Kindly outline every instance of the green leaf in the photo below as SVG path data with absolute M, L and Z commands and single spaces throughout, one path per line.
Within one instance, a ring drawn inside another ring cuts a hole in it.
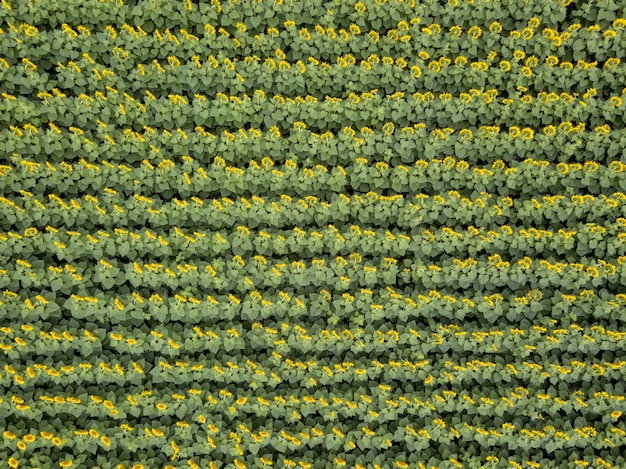
M 102 278 L 100 282 L 105 290 L 111 290 L 115 284 L 115 278 L 107 277 L 109 278 Z

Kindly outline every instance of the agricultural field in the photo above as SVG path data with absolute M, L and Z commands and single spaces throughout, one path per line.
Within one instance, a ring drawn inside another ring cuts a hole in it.
M 228 0 L 0 0 L 0 468 L 195 469 L 297 468 L 308 469 L 546 469 L 626 469 L 626 104 L 626 4 L 620 0 Z

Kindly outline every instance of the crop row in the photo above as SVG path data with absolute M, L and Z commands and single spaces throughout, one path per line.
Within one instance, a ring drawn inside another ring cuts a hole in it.
M 265 132 L 254 129 L 229 131 L 224 129 L 214 136 L 199 125 L 190 134 L 179 128 L 170 131 L 164 128 L 160 135 L 151 127 L 144 129 L 144 135 L 129 128 L 117 129 L 104 123 L 92 131 L 83 131 L 72 126 L 64 131 L 51 122 L 46 130 L 27 127 L 25 131 L 13 126 L 0 134 L 4 139 L 0 145 L 0 149 L 13 156 L 34 157 L 36 163 L 59 163 L 69 158 L 84 159 L 90 164 L 105 158 L 132 164 L 148 159 L 161 159 L 163 154 L 179 157 L 192 155 L 204 164 L 221 162 L 224 166 L 226 161 L 241 164 L 251 158 L 267 156 L 278 162 L 285 162 L 289 159 L 309 167 L 315 161 L 325 165 L 349 165 L 359 161 L 363 164 L 370 158 L 396 166 L 417 163 L 425 168 L 429 161 L 446 158 L 452 154 L 459 159 L 459 170 L 464 171 L 480 162 L 494 164 L 492 156 L 496 152 L 505 165 L 513 166 L 522 156 L 526 162 L 535 160 L 538 165 L 549 165 L 550 161 L 576 165 L 591 161 L 609 166 L 611 171 L 622 172 L 624 165 L 614 158 L 626 149 L 626 130 L 600 126 L 591 131 L 585 131 L 585 122 L 573 126 L 568 121 L 546 130 L 514 126 L 501 132 L 498 126 L 487 126 L 455 130 L 451 128 L 437 129 L 427 132 L 423 123 L 397 131 L 390 121 L 377 130 L 363 129 L 358 137 L 354 129 L 347 127 L 334 133 L 328 131 L 321 135 L 310 131 L 303 122 L 295 122 L 284 138 L 276 125 Z M 47 165 L 47 171 L 51 172 L 55 170 Z
M 582 289 L 607 285 L 615 286 L 626 281 L 626 256 L 608 260 L 583 258 L 577 263 L 553 263 L 546 259 L 512 258 L 505 260 L 498 253 L 485 258 L 449 259 L 433 263 L 410 256 L 398 259 L 379 256 L 366 261 L 356 252 L 351 262 L 343 258 L 293 261 L 289 257 L 273 258 L 269 261 L 259 258 L 248 264 L 240 257 L 229 261 L 220 257 L 210 262 L 187 263 L 183 265 L 172 262 L 131 263 L 120 262 L 115 265 L 105 260 L 79 263 L 66 269 L 51 263 L 38 262 L 33 266 L 25 262 L 0 270 L 0 287 L 15 290 L 46 287 L 68 294 L 84 289 L 98 288 L 107 290 L 124 285 L 141 286 L 157 289 L 186 287 L 210 289 L 221 292 L 227 291 L 244 292 L 267 288 L 284 288 L 287 284 L 297 289 L 311 288 L 333 288 L 339 291 L 389 285 L 418 285 L 426 289 L 449 287 L 453 289 L 479 287 L 489 290 L 507 286 L 514 290 L 527 286 L 531 288 L 554 287 L 572 289 Z
M 132 23 L 150 32 L 157 28 L 183 28 L 201 35 L 205 24 L 210 23 L 235 31 L 237 22 L 244 23 L 251 32 L 262 33 L 267 26 L 280 27 L 286 21 L 293 21 L 296 28 L 311 27 L 320 22 L 346 28 L 355 23 L 364 28 L 383 30 L 395 28 L 402 19 L 418 17 L 423 18 L 425 24 L 442 20 L 445 28 L 456 24 L 466 29 L 481 20 L 487 25 L 499 19 L 510 31 L 516 26 L 523 27 L 534 16 L 543 17 L 545 26 L 558 27 L 567 18 L 566 1 L 560 2 L 551 1 L 544 5 L 529 5 L 522 10 L 515 1 L 506 0 L 496 5 L 488 1 L 457 1 L 446 3 L 420 4 L 410 1 L 365 0 L 361 2 L 348 2 L 340 4 L 332 1 L 307 0 L 270 2 L 246 0 L 221 2 L 214 0 L 210 3 L 196 4 L 192 2 L 168 0 L 155 5 L 134 0 L 103 2 L 95 6 L 80 0 L 72 0 L 57 6 L 22 4 L 0 9 L 0 18 L 19 24 L 24 22 L 39 27 L 55 28 L 65 22 L 76 28 L 78 24 L 101 30 L 110 24 Z M 624 13 L 614 1 L 606 5 L 599 6 L 592 2 L 582 2 L 579 8 L 571 12 L 577 20 L 590 25 L 597 21 L 608 28 L 613 21 Z M 9 5 L 15 2 L 4 0 Z
M 128 197 L 110 193 L 103 194 L 104 201 L 88 193 L 80 202 L 74 199 L 67 201 L 55 194 L 49 194 L 44 204 L 42 195 L 24 194 L 19 198 L 0 197 L 1 228 L 23 230 L 35 226 L 63 226 L 91 230 L 96 227 L 139 225 L 152 229 L 175 226 L 185 230 L 191 226 L 195 229 L 232 227 L 242 225 L 252 229 L 313 224 L 323 225 L 351 223 L 375 224 L 385 229 L 394 224 L 404 230 L 427 224 L 444 224 L 454 221 L 459 224 L 489 227 L 494 223 L 507 224 L 575 223 L 580 220 L 590 223 L 607 223 L 626 216 L 626 206 L 621 202 L 626 196 L 620 192 L 598 197 L 588 194 L 560 198 L 544 196 L 542 203 L 537 199 L 516 201 L 507 197 L 498 197 L 494 202 L 492 195 L 486 193 L 470 199 L 458 197 L 453 193 L 447 196 L 419 194 L 409 200 L 400 195 L 382 196 L 374 191 L 362 195 L 354 194 L 350 197 L 344 194 L 334 195 L 329 202 L 311 195 L 297 200 L 286 194 L 276 197 L 262 198 L 254 194 L 250 200 L 241 196 L 234 201 L 228 197 L 205 199 L 195 197 L 189 200 L 150 198 L 138 194 Z M 339 236 L 333 242 L 341 246 L 344 242 Z M 224 245 L 229 241 L 219 239 Z M 62 251 L 64 247 L 56 246 Z
M 321 447 L 337 467 L 384 469 L 408 468 L 412 464 L 421 469 L 448 469 L 464 467 L 464 462 L 478 468 L 485 463 L 492 467 L 537 468 L 550 463 L 536 448 L 543 444 L 568 458 L 570 468 L 586 467 L 593 462 L 609 469 L 619 469 L 605 459 L 620 464 L 624 459 L 615 451 L 607 451 L 623 439 L 623 429 L 597 431 L 594 427 L 576 427 L 572 429 L 560 429 L 548 425 L 544 431 L 525 428 L 518 430 L 512 425 L 496 429 L 467 423 L 449 428 L 442 419 L 431 419 L 420 433 L 408 424 L 389 439 L 363 425 L 364 431 L 345 433 L 330 424 L 328 432 L 320 429 L 319 422 L 308 425 L 301 423 L 293 427 L 275 427 L 270 423 L 256 425 L 232 418 L 240 433 L 231 431 L 230 437 L 224 436 L 214 424 L 208 423 L 208 427 L 216 430 L 199 430 L 204 426 L 179 421 L 175 433 L 166 432 L 158 422 L 139 428 L 125 424 L 115 431 L 89 425 L 84 428 L 66 429 L 59 431 L 41 431 L 34 427 L 6 430 L 5 439 L 14 440 L 5 445 L 11 449 L 20 447 L 29 454 L 29 447 L 72 449 L 77 450 L 80 455 L 59 461 L 60 467 L 70 467 L 75 464 L 105 464 L 121 460 L 132 465 L 131 469 L 144 469 L 144 464 L 136 463 L 137 459 L 149 467 L 162 466 L 166 469 L 178 467 L 197 469 L 201 466 L 216 469 L 225 459 L 227 468 L 265 467 L 280 463 L 279 467 L 326 468 L 316 456 Z M 479 455 L 458 455 L 461 443 L 476 450 L 481 446 L 492 447 Z M 582 456 L 582 450 L 575 449 L 591 444 L 601 456 Z M 35 459 L 49 465 L 54 460 L 48 456 L 40 456 Z M 428 447 L 431 439 L 440 443 L 438 451 Z M 19 460 L 12 456 L 9 460 L 11 467 L 19 467 Z M 264 452 L 278 447 L 280 456 Z M 353 452 L 357 447 L 364 453 L 358 456 Z M 499 448 L 503 442 L 508 442 L 505 449 Z M 568 454 L 558 448 L 568 448 Z M 14 431 L 23 436 L 20 440 Z
M 447 184 L 456 188 L 447 194 L 465 194 L 469 191 L 495 193 L 500 195 L 531 194 L 536 197 L 548 190 L 557 194 L 551 198 L 563 198 L 562 192 L 583 191 L 593 194 L 626 188 L 626 165 L 615 159 L 607 166 L 591 161 L 580 163 L 553 163 L 528 159 L 509 166 L 499 159 L 486 166 L 471 166 L 465 161 L 447 157 L 443 159 L 417 160 L 414 165 L 391 166 L 384 161 L 372 162 L 362 156 L 344 167 L 337 166 L 330 169 L 320 164 L 308 167 L 291 159 L 286 159 L 280 167 L 268 155 L 259 162 L 251 160 L 238 166 L 226 166 L 224 158 L 216 157 L 210 165 L 200 163 L 186 154 L 178 164 L 170 159 L 143 159 L 139 165 L 113 164 L 105 160 L 97 164 L 90 163 L 82 158 L 78 161 L 65 161 L 55 164 L 48 161 L 44 164 L 19 156 L 10 158 L 11 165 L 0 165 L 0 189 L 27 192 L 33 189 L 46 193 L 59 193 L 74 197 L 84 192 L 133 193 L 141 191 L 145 196 L 179 194 L 183 197 L 200 196 L 204 197 L 224 191 L 241 195 L 261 193 L 280 195 L 288 191 L 293 195 L 305 195 L 314 190 L 323 193 L 356 191 L 366 193 L 370 191 L 392 189 L 395 193 L 422 192 L 442 192 Z M 362 147 L 363 154 L 369 153 Z
M 258 89 L 293 97 L 312 95 L 322 100 L 326 94 L 345 98 L 351 93 L 363 93 L 377 88 L 390 95 L 400 89 L 411 94 L 426 89 L 436 93 L 446 92 L 456 94 L 475 88 L 498 89 L 513 95 L 519 86 L 539 92 L 549 88 L 553 93 L 574 92 L 582 94 L 591 88 L 600 90 L 600 96 L 612 95 L 625 82 L 626 66 L 618 57 L 609 58 L 601 67 L 597 62 L 558 62 L 558 58 L 530 63 L 531 67 L 515 61 L 477 61 L 468 64 L 468 57 L 457 55 L 426 63 L 422 59 L 409 56 L 396 58 L 384 56 L 357 63 L 355 57 L 338 57 L 337 63 L 331 64 L 313 58 L 306 64 L 301 61 L 293 63 L 283 60 L 266 59 L 263 63 L 251 57 L 241 60 L 209 58 L 204 64 L 197 58 L 187 61 L 171 56 L 162 63 L 157 60 L 139 64 L 130 70 L 117 64 L 111 70 L 92 64 L 85 59 L 73 64 L 59 66 L 58 78 L 50 80 L 48 73 L 26 58 L 23 63 L 12 65 L 5 61 L 0 64 L 0 75 L 6 92 L 25 94 L 37 93 L 50 86 L 80 93 L 94 92 L 108 85 L 121 93 L 147 89 L 160 90 L 160 94 L 203 93 L 211 94 L 223 93 L 234 95 L 253 92 Z
M 195 420 L 206 412 L 214 423 L 227 419 L 228 413 L 234 406 L 238 413 L 252 415 L 261 403 L 274 418 L 282 418 L 295 424 L 294 416 L 299 414 L 305 418 L 322 416 L 328 422 L 331 411 L 344 419 L 356 418 L 362 422 L 371 422 L 382 414 L 381 423 L 402 425 L 403 416 L 399 414 L 399 422 L 388 419 L 390 410 L 395 409 L 414 416 L 415 420 L 451 413 L 447 416 L 448 422 L 454 425 L 462 421 L 475 423 L 490 419 L 490 423 L 498 423 L 498 418 L 507 413 L 509 425 L 513 419 L 519 426 L 528 417 L 536 418 L 537 414 L 555 415 L 549 420 L 561 426 L 564 422 L 555 411 L 576 412 L 587 422 L 592 422 L 601 416 L 603 423 L 619 423 L 619 418 L 625 409 L 625 395 L 606 392 L 568 388 L 566 383 L 533 390 L 520 386 L 505 385 L 486 391 L 478 386 L 469 389 L 450 383 L 437 389 L 427 386 L 417 392 L 410 383 L 405 390 L 384 384 L 352 387 L 347 386 L 331 391 L 317 388 L 309 381 L 306 388 L 284 389 L 279 387 L 267 392 L 247 392 L 234 388 L 232 384 L 218 385 L 197 389 L 192 382 L 186 383 L 174 392 L 168 389 L 155 389 L 151 392 L 142 390 L 143 386 L 131 386 L 121 394 L 88 391 L 85 387 L 72 385 L 68 390 L 57 385 L 45 390 L 37 390 L 36 394 L 23 403 L 53 417 L 66 413 L 77 414 L 77 407 L 83 409 L 82 417 L 107 417 L 114 423 L 134 418 L 138 419 L 154 417 L 154 406 L 159 403 L 165 404 L 159 411 L 159 417 L 183 418 L 177 412 L 180 408 Z M 38 363 L 31 374 L 41 374 L 54 369 Z M 15 414 L 15 409 L 0 406 L 5 415 Z M 64 372 L 66 377 L 77 373 L 67 365 Z M 2 395 L 2 402 L 10 402 L 12 395 Z M 249 360 L 244 366 L 249 369 L 257 364 Z M 228 362 L 231 367 L 239 367 L 238 363 Z M 87 363 L 82 363 L 83 370 L 89 368 Z M 341 430 L 346 431 L 343 425 L 339 424 Z
M 302 402 L 296 395 L 286 396 L 276 395 L 272 400 L 256 395 L 234 395 L 225 389 L 217 399 L 209 394 L 208 403 L 203 402 L 201 389 L 191 389 L 189 395 L 174 392 L 174 397 L 152 394 L 131 396 L 125 401 L 117 402 L 94 395 L 77 397 L 49 396 L 43 395 L 36 401 L 24 401 L 32 418 L 52 418 L 66 414 L 91 417 L 97 421 L 109 419 L 111 427 L 89 425 L 73 434 L 60 429 L 47 434 L 65 434 L 67 447 L 88 439 L 96 447 L 102 431 L 111 444 L 106 446 L 113 452 L 120 443 L 119 435 L 132 436 L 140 440 L 151 437 L 161 441 L 200 433 L 216 453 L 227 454 L 236 440 L 254 454 L 265 446 L 292 451 L 325 443 L 328 450 L 340 450 L 351 441 L 362 449 L 387 448 L 395 444 L 401 447 L 405 445 L 412 451 L 425 449 L 434 442 L 449 443 L 456 439 L 459 444 L 476 441 L 487 447 L 504 447 L 511 451 L 521 448 L 528 449 L 539 442 L 552 450 L 592 445 L 598 449 L 621 446 L 626 440 L 622 423 L 601 430 L 589 425 L 582 427 L 554 426 L 550 420 L 544 421 L 542 430 L 511 423 L 495 426 L 475 416 L 515 414 L 518 422 L 529 414 L 535 415 L 555 408 L 586 413 L 583 404 L 595 407 L 595 412 L 608 415 L 621 413 L 601 400 L 601 404 L 586 403 L 578 397 L 572 402 L 556 398 L 559 404 L 550 403 L 550 397 L 525 396 L 522 390 L 495 400 L 466 393 L 456 399 L 435 394 L 439 399 L 426 400 L 422 393 L 400 395 L 396 402 L 395 396 L 384 393 L 372 397 L 362 394 L 353 401 L 334 396 L 305 396 Z M 112 425 L 127 418 L 152 419 L 152 428 L 143 429 L 126 424 L 128 432 L 121 432 Z M 284 420 L 282 427 L 271 421 L 261 426 L 247 423 L 254 414 Z M 446 422 L 437 416 L 453 411 L 465 417 Z M 38 439 L 28 438 L 35 448 L 49 445 L 51 438 Z M 353 429 L 333 420 L 341 418 L 357 420 L 358 426 Z M 236 438 L 224 431 L 220 417 L 231 422 Z M 284 436 L 295 430 L 313 434 L 293 440 Z M 15 449 L 17 436 L 9 430 L 16 438 L 4 438 L 5 447 Z M 8 408 L 2 413 L 23 418 L 24 411 Z M 163 426 L 159 419 L 182 422 L 176 428 Z M 388 414 L 394 414 L 404 425 L 391 423 Z M 524 412 L 522 408 L 537 405 L 537 412 Z M 369 427 L 379 415 L 381 426 Z M 413 427 L 419 421 L 419 431 Z
M 624 302 L 623 294 L 609 294 L 605 291 L 581 290 L 579 294 L 537 289 L 520 296 L 492 294 L 484 290 L 474 296 L 459 296 L 454 292 L 431 290 L 427 296 L 414 289 L 390 296 L 390 290 L 362 289 L 358 291 L 331 294 L 328 290 L 297 295 L 292 290 L 261 294 L 257 291 L 249 292 L 245 297 L 228 294 L 203 295 L 177 290 L 157 293 L 146 289 L 127 291 L 122 287 L 114 300 L 100 290 L 64 296 L 50 291 L 23 291 L 22 295 L 5 289 L 2 310 L 8 320 L 20 318 L 30 321 L 61 319 L 66 313 L 71 318 L 114 324 L 132 323 L 139 327 L 147 318 L 162 324 L 172 321 L 175 328 L 181 327 L 176 323 L 195 324 L 211 321 L 217 324 L 235 319 L 249 321 L 306 317 L 325 320 L 331 325 L 341 321 L 363 326 L 366 320 L 371 325 L 382 324 L 387 317 L 398 323 L 430 324 L 431 318 L 470 322 L 476 317 L 483 323 L 506 319 L 515 322 L 534 320 L 547 312 L 557 313 L 564 319 L 586 323 L 590 314 L 591 321 L 621 321 L 620 310 Z M 106 309 L 106 317 L 100 313 Z M 291 302 L 292 294 L 297 299 Z
M 346 53 L 354 54 L 357 60 L 365 60 L 371 52 L 382 51 L 393 56 L 437 55 L 442 52 L 485 57 L 491 53 L 507 60 L 513 59 L 514 51 L 523 51 L 529 55 L 544 56 L 549 52 L 571 60 L 603 60 L 624 50 L 626 42 L 623 32 L 626 20 L 618 18 L 604 28 L 597 24 L 584 27 L 579 23 L 571 24 L 566 30 L 561 24 L 555 29 L 541 25 L 539 18 L 531 18 L 527 25 L 520 24 L 519 29 L 511 29 L 509 21 L 475 22 L 466 26 L 454 25 L 444 28 L 438 23 L 428 24 L 419 17 L 412 15 L 404 20 L 395 23 L 389 30 L 380 32 L 355 23 L 339 28 L 334 20 L 298 27 L 294 21 L 288 21 L 262 31 L 250 30 L 244 20 L 226 28 L 210 21 L 189 32 L 181 24 L 162 31 L 155 29 L 147 33 L 142 26 L 125 23 L 121 27 L 99 24 L 95 30 L 82 24 L 74 26 L 76 30 L 66 23 L 49 30 L 22 23 L 16 26 L 9 22 L 9 28 L 0 44 L 0 54 L 14 64 L 25 56 L 45 68 L 90 54 L 91 59 L 103 66 L 132 68 L 137 62 L 155 58 L 163 60 L 170 54 L 189 60 L 200 51 L 209 54 L 218 53 L 231 59 L 255 54 L 263 59 L 274 55 L 276 50 L 286 50 L 290 61 L 305 60 L 311 56 L 328 61 Z
M 5 255 L 26 258 L 46 256 L 50 249 L 50 245 L 66 247 L 56 252 L 57 258 L 70 262 L 83 258 L 101 259 L 105 255 L 110 257 L 143 258 L 154 256 L 162 260 L 166 258 L 225 256 L 231 253 L 239 256 L 268 255 L 299 255 L 303 257 L 321 255 L 343 255 L 372 257 L 414 254 L 415 259 L 456 254 L 476 256 L 486 253 L 498 253 L 513 256 L 523 253 L 530 256 L 551 251 L 562 256 L 575 251 L 580 257 L 592 253 L 598 257 L 624 256 L 626 247 L 626 220 L 621 218 L 604 226 L 582 223 L 557 231 L 521 228 L 517 226 L 491 226 L 492 229 L 467 227 L 461 232 L 448 227 L 433 230 L 419 229 L 413 233 L 397 231 L 381 230 L 375 227 L 353 225 L 340 230 L 329 227 L 303 230 L 299 228 L 291 230 L 250 230 L 244 226 L 238 226 L 235 232 L 225 234 L 201 230 L 185 233 L 177 227 L 155 233 L 149 230 L 134 232 L 119 227 L 112 230 L 100 230 L 92 235 L 88 232 L 57 229 L 49 226 L 44 232 L 30 226 L 22 233 L 0 233 L 0 244 Z M 228 241 L 224 244 L 218 239 L 217 234 Z M 344 243 L 334 244 L 337 239 Z
M 316 352 L 319 356 L 330 350 L 333 355 L 350 353 L 356 359 L 373 353 L 407 359 L 423 358 L 427 354 L 447 353 L 452 350 L 460 354 L 470 353 L 489 357 L 494 354 L 536 359 L 551 354 L 594 355 L 603 354 L 607 357 L 613 356 L 613 350 L 623 348 L 626 341 L 626 333 L 618 330 L 608 330 L 600 326 L 582 327 L 573 323 L 568 329 L 552 325 L 550 329 L 537 325 L 527 329 L 511 328 L 503 330 L 468 330 L 452 324 L 424 330 L 412 321 L 408 325 L 394 324 L 395 328 L 381 331 L 369 324 L 365 327 L 329 329 L 317 324 L 307 329 L 298 325 L 267 323 L 263 325 L 257 322 L 248 330 L 240 325 L 226 324 L 220 328 L 204 329 L 197 325 L 191 329 L 173 330 L 159 327 L 151 331 L 119 325 L 112 326 L 108 334 L 101 328 L 96 335 L 87 329 L 70 328 L 62 333 L 27 324 L 23 327 L 9 323 L 2 328 L 4 337 L 0 343 L 0 347 L 10 359 L 27 362 L 30 357 L 45 353 L 49 356 L 56 354 L 80 353 L 83 358 L 128 355 L 145 359 L 147 353 L 177 358 L 209 354 L 256 351 L 261 356 L 280 349 L 283 354 Z M 78 307 L 72 305 L 68 308 L 71 314 L 78 316 Z M 373 307 L 367 304 L 358 308 L 357 312 Z M 243 315 L 243 321 L 254 319 Z
M 475 386 L 503 387 L 511 383 L 523 383 L 527 386 L 540 387 L 551 385 L 590 388 L 597 392 L 603 391 L 608 383 L 623 381 L 626 374 L 626 361 L 616 359 L 612 361 L 600 360 L 560 359 L 552 358 L 550 363 L 525 360 L 517 357 L 510 360 L 497 354 L 484 360 L 476 359 L 449 360 L 445 354 L 443 359 L 411 361 L 406 359 L 382 362 L 376 359 L 349 362 L 341 358 L 322 359 L 311 352 L 307 363 L 274 357 L 258 364 L 250 359 L 258 356 L 237 355 L 241 365 L 226 359 L 219 360 L 202 355 L 198 357 L 181 354 L 173 364 L 164 357 L 157 356 L 154 363 L 146 373 L 140 362 L 135 361 L 128 355 L 98 358 L 94 363 L 76 358 L 65 360 L 61 363 L 48 357 L 43 363 L 32 362 L 9 367 L 10 372 L 2 373 L 0 383 L 4 388 L 30 389 L 34 386 L 49 388 L 68 384 L 68 380 L 74 385 L 108 387 L 113 384 L 125 387 L 132 385 L 168 388 L 190 382 L 206 387 L 230 385 L 237 389 L 280 388 L 290 390 L 294 387 L 314 389 L 320 386 L 334 388 L 364 386 L 372 382 L 402 382 L 406 386 L 439 388 L 450 385 Z M 24 408 L 22 414 L 25 418 L 33 418 L 32 409 Z M 390 412 L 389 419 L 396 418 L 395 412 Z M 623 402 L 616 405 L 623 409 Z
M 128 125 L 132 131 L 152 125 L 183 128 L 190 133 L 192 124 L 214 128 L 235 129 L 245 126 L 267 128 L 275 125 L 283 132 L 293 131 L 295 123 L 303 123 L 294 130 L 308 129 L 323 132 L 338 133 L 343 128 L 372 126 L 378 128 L 391 121 L 399 129 L 413 126 L 418 121 L 429 129 L 464 126 L 468 123 L 475 127 L 492 126 L 531 128 L 553 138 L 566 132 L 561 123 L 572 121 L 588 122 L 591 130 L 609 123 L 621 122 L 624 105 L 622 97 L 618 94 L 605 98 L 597 98 L 597 89 L 587 90 L 583 96 L 542 92 L 535 94 L 522 93 L 523 87 L 510 98 L 498 98 L 498 90 L 469 89 L 454 96 L 450 93 L 441 93 L 437 96 L 431 92 L 408 94 L 400 92 L 384 96 L 376 90 L 360 93 L 352 93 L 345 99 L 326 97 L 320 100 L 311 96 L 298 96 L 294 99 L 276 94 L 269 96 L 257 88 L 251 96 L 228 96 L 222 93 L 209 97 L 196 93 L 193 97 L 173 94 L 157 97 L 150 91 L 119 94 L 111 87 L 106 95 L 99 91 L 93 96 L 85 94 L 69 97 L 64 93 L 55 96 L 48 93 L 39 93 L 41 102 L 19 99 L 7 93 L 4 100 L 8 110 L 15 111 L 15 115 L 7 115 L 4 120 L 14 125 L 21 124 L 28 135 L 46 133 L 45 123 L 52 122 L 63 127 L 71 126 L 74 134 L 94 138 L 98 127 L 106 128 L 111 124 L 111 130 Z M 19 135 L 24 132 L 13 127 L 11 132 L 5 130 L 7 139 L 11 134 Z M 143 133 L 143 138 L 154 139 L 150 135 Z

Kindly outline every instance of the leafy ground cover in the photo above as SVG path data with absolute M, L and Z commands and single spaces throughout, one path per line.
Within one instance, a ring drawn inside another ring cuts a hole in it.
M 197 469 L 275 467 L 380 469 L 515 468 L 624 468 L 626 372 L 626 222 L 625 103 L 626 8 L 621 1 L 416 0 L 210 0 L 66 0 L 0 0 L 0 468 Z

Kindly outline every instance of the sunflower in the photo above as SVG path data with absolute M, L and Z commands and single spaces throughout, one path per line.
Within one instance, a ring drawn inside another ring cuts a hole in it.
M 450 33 L 453 37 L 459 37 L 461 36 L 463 31 L 461 27 L 457 25 L 454 25 L 449 29 Z
M 538 64 L 538 58 L 535 56 L 532 56 L 528 57 L 525 63 L 526 66 L 529 67 L 533 68 L 537 66 Z
M 556 127 L 552 125 L 550 125 L 543 128 L 543 130 L 544 134 L 548 136 L 554 136 L 556 133 Z
M 509 135 L 514 138 L 515 138 L 519 137 L 520 133 L 521 133 L 519 127 L 515 126 L 513 126 L 509 128 Z
M 605 63 L 604 67 L 608 69 L 610 69 L 614 68 L 620 64 L 621 60 L 620 58 L 608 58 Z
M 528 128 L 524 128 L 521 132 L 521 136 L 526 140 L 528 140 L 532 139 L 534 135 L 534 131 L 532 129 Z
M 496 21 L 497 22 L 493 22 L 489 27 L 489 32 L 493 34 L 497 34 L 501 33 L 503 28 L 502 27 L 500 23 Z
M 477 39 L 481 37 L 482 35 L 482 30 L 479 26 L 473 25 L 468 31 L 468 36 L 473 39 Z
M 438 61 L 431 61 L 428 66 L 429 70 L 432 72 L 436 73 L 440 71 L 441 69 L 440 65 Z
M 545 63 L 550 67 L 553 67 L 557 65 L 559 61 L 558 57 L 554 56 L 549 56 L 545 59 Z

